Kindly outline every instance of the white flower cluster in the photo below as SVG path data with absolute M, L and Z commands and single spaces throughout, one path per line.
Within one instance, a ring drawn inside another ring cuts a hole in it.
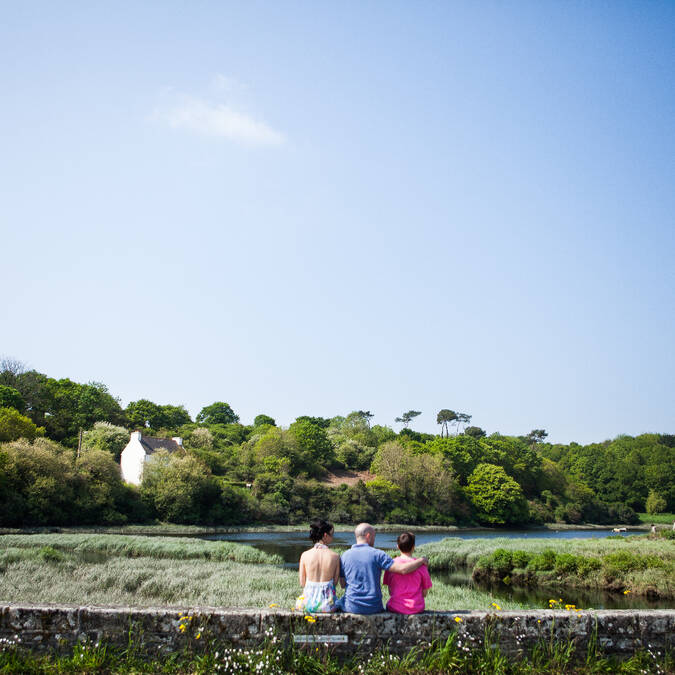
M 284 672 L 280 664 L 281 656 L 279 652 L 272 652 L 265 650 L 239 650 L 233 648 L 214 653 L 215 663 L 215 671 L 221 673 L 230 673 L 234 674 L 241 673 L 254 673 L 260 675 L 283 675 Z
M 11 650 L 15 648 L 21 644 L 21 640 L 20 635 L 16 634 L 11 638 L 0 638 L 0 651 L 2 652 Z

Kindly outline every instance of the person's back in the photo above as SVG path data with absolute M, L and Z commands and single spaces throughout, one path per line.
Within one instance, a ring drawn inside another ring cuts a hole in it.
M 333 525 L 326 521 L 318 519 L 310 523 L 310 538 L 314 543 L 313 548 L 302 553 L 299 563 L 299 580 L 304 592 L 296 599 L 296 609 L 308 612 L 331 612 L 336 610 L 336 586 L 339 578 L 340 570 L 339 556 L 328 548 L 333 538 Z
M 389 587 L 390 598 L 387 604 L 387 610 L 392 612 L 406 614 L 415 614 L 425 611 L 425 598 L 428 590 L 432 585 L 427 566 L 423 566 L 408 575 L 403 575 L 387 570 L 384 575 L 383 583 Z M 415 546 L 415 537 L 413 533 L 405 532 L 400 535 L 397 542 L 402 555 L 396 560 L 411 561 L 417 560 L 412 557 Z
M 371 614 L 383 612 L 382 597 L 380 581 L 382 571 L 392 570 L 404 574 L 410 574 L 426 563 L 426 558 L 412 561 L 394 560 L 384 552 L 373 547 L 375 536 L 375 529 L 366 523 L 362 523 L 355 529 L 356 543 L 349 550 L 342 554 L 340 562 L 340 575 L 343 579 L 346 590 L 345 594 L 338 602 L 339 607 L 346 612 L 361 614 Z
M 341 576 L 345 578 L 346 591 L 343 600 L 342 608 L 346 612 L 362 614 L 370 614 L 384 612 L 380 582 L 381 571 L 386 570 L 392 565 L 393 561 L 390 556 L 366 543 L 358 543 L 341 555 Z

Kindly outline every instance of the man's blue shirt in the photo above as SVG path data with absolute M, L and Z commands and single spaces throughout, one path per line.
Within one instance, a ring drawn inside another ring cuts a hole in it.
M 365 543 L 353 545 L 349 550 L 343 553 L 340 560 L 341 570 L 340 575 L 346 579 L 346 591 L 343 601 L 344 612 L 363 614 L 370 614 L 383 612 L 382 597 L 380 581 L 382 571 L 390 568 L 394 562 L 392 558 L 381 550 L 374 548 Z

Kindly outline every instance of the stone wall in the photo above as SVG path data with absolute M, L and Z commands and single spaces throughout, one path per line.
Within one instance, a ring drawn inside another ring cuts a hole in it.
M 182 649 L 188 644 L 198 649 L 214 641 L 244 648 L 254 646 L 273 636 L 285 642 L 329 644 L 338 654 L 349 655 L 358 650 L 368 652 L 385 645 L 394 653 L 404 653 L 413 646 L 445 639 L 454 632 L 461 647 L 469 649 L 483 643 L 486 638 L 505 653 L 513 655 L 529 650 L 542 640 L 565 643 L 573 639 L 577 652 L 583 655 L 594 641 L 605 654 L 629 655 L 642 646 L 656 652 L 675 646 L 675 610 L 626 610 L 486 612 L 481 611 L 429 612 L 419 615 L 405 616 L 386 613 L 368 616 L 344 614 L 316 615 L 314 622 L 308 621 L 299 613 L 271 610 L 233 610 L 213 608 L 146 608 L 43 605 L 0 603 L 0 638 L 19 638 L 22 644 L 35 650 L 70 649 L 76 641 L 104 642 L 125 647 L 131 635 L 149 655 Z

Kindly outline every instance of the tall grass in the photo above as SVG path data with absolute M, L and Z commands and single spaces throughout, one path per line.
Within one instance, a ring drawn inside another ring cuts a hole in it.
M 266 553 L 247 545 L 232 542 L 173 537 L 154 537 L 102 534 L 37 534 L 35 535 L 8 535 L 0 536 L 0 551 L 4 548 L 23 548 L 28 549 L 49 546 L 57 550 L 79 554 L 96 554 L 121 557 L 147 557 L 157 559 L 174 559 L 178 560 L 199 559 L 218 561 L 231 561 L 247 563 L 280 564 L 284 561 L 280 556 Z
M 416 549 L 416 554 L 428 556 L 430 570 L 438 570 L 450 571 L 462 568 L 473 568 L 481 556 L 491 554 L 495 549 L 520 550 L 530 553 L 539 553 L 550 548 L 558 552 L 597 557 L 620 551 L 633 550 L 645 555 L 656 555 L 666 560 L 675 561 L 675 543 L 664 539 L 652 539 L 640 535 L 616 538 L 578 539 L 542 539 L 528 538 L 524 539 L 504 538 L 467 539 L 447 538 L 437 542 L 423 545 Z
M 148 606 L 211 606 L 241 608 L 265 608 L 272 604 L 288 609 L 293 607 L 300 588 L 296 571 L 269 565 L 250 565 L 228 561 L 218 562 L 203 560 L 176 560 L 149 558 L 111 558 L 104 563 L 88 563 L 76 558 L 74 554 L 62 553 L 61 558 L 44 554 L 44 549 L 25 549 L 11 548 L 0 553 L 0 600 L 8 602 L 35 602 Z M 495 599 L 490 593 L 466 587 L 455 587 L 435 582 L 426 599 L 427 609 L 442 611 L 457 610 L 490 609 Z M 523 609 L 523 605 L 516 602 L 497 600 L 503 609 Z M 385 604 L 389 594 L 384 586 L 383 597 Z

